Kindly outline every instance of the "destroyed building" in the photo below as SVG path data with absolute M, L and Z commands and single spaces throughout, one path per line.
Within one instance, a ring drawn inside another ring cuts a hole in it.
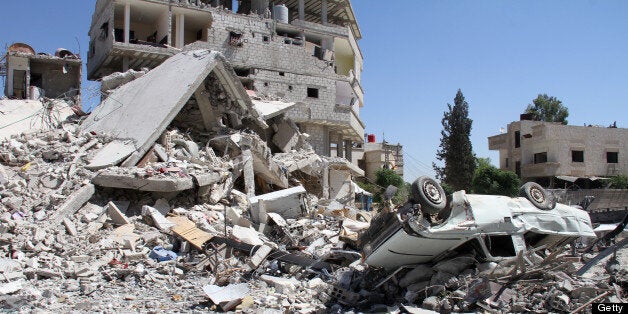
M 291 111 L 308 104 L 246 89 L 230 53 L 190 46 L 156 63 L 151 70 L 137 69 L 102 76 L 103 102 L 88 116 L 72 116 L 59 126 L 46 130 L 19 133 L 0 141 L 0 309 L 8 311 L 87 312 L 205 312 L 216 311 L 314 313 L 369 312 L 413 313 L 428 310 L 444 312 L 501 311 L 507 312 L 580 311 L 594 302 L 625 302 L 628 281 L 626 239 L 601 248 L 601 252 L 571 252 L 565 244 L 595 237 L 589 217 L 580 209 L 558 204 L 541 186 L 526 184 L 521 197 L 467 195 L 463 190 L 447 196 L 435 180 L 421 176 L 412 187 L 412 200 L 397 208 L 386 194 L 378 215 L 352 207 L 353 177 L 365 174 L 345 157 L 318 155 L 309 143 L 311 136 L 292 121 Z M 170 1 L 173 12 L 188 7 L 224 13 L 216 16 L 267 20 L 259 15 L 235 14 L 199 1 Z M 338 17 L 346 1 L 323 2 L 322 12 Z M 319 2 L 299 1 L 304 17 L 310 17 Z M 252 10 L 258 2 L 240 1 L 240 10 Z M 117 1 L 100 1 L 116 12 L 120 10 Z M 182 26 L 195 19 L 186 15 L 176 19 Z M 125 1 L 161 5 L 164 1 Z M 211 1 L 229 8 L 229 1 Z M 294 8 L 295 0 L 284 2 Z
M 159 1 L 135 0 L 129 1 L 97 0 L 89 34 L 90 42 L 87 65 L 88 79 L 98 79 L 115 72 L 153 68 L 182 49 L 208 49 L 222 52 L 247 90 L 264 97 L 272 97 L 283 101 L 300 103 L 286 112 L 286 116 L 296 123 L 301 131 L 309 135 L 309 141 L 319 155 L 345 157 L 350 161 L 354 144 L 363 142 L 364 125 L 359 116 L 359 110 L 364 105 L 363 92 L 360 82 L 363 60 L 357 41 L 362 37 L 349 0 L 336 1 L 290 0 L 270 2 L 266 0 L 240 0 L 237 10 L 233 10 L 232 1 Z
M 65 49 L 60 48 L 55 52 L 54 56 L 46 53 L 35 53 L 34 49 L 27 44 L 17 43 L 10 45 L 4 58 L 4 64 L 6 78 L 5 83 L 5 95 L 12 99 L 26 99 L 37 100 L 42 97 L 53 98 L 64 98 L 73 99 L 75 103 L 79 101 L 82 67 L 82 62 L 80 57 Z

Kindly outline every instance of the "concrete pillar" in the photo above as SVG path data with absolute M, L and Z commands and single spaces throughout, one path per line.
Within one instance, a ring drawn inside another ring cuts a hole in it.
M 337 157 L 344 157 L 344 155 L 343 140 L 341 135 L 338 135 L 337 144 L 337 150 L 336 148 L 337 153 Z
M 248 148 L 242 150 L 243 163 L 243 170 L 245 187 L 245 191 L 248 197 L 255 197 L 255 184 L 254 175 L 253 156 L 251 150 Z
M 303 21 L 305 18 L 305 11 L 304 0 L 299 0 L 298 3 L 298 8 L 299 20 Z
M 323 195 L 321 196 L 325 199 L 328 199 L 329 197 L 329 166 L 326 162 L 323 168 L 322 181 L 322 191 Z
M 129 43 L 130 39 L 130 14 L 131 10 L 130 3 L 126 3 L 128 4 L 125 4 L 124 13 L 124 43 Z
M 180 13 L 179 12 L 176 16 L 176 43 L 175 47 L 178 48 L 183 48 L 184 44 L 184 40 L 185 30 L 184 26 L 185 22 L 185 18 L 184 14 Z
M 346 140 L 344 144 L 345 154 L 345 158 L 350 162 L 352 162 L 352 141 L 350 140 Z
M 130 60 L 128 56 L 124 56 L 123 59 L 122 73 L 123 72 L 125 72 L 129 70 L 130 64 Z
M 321 17 L 322 23 L 323 25 L 327 25 L 328 21 L 327 22 L 328 15 L 328 11 L 327 13 L 328 8 L 327 4 L 327 0 L 322 0 L 322 8 Z

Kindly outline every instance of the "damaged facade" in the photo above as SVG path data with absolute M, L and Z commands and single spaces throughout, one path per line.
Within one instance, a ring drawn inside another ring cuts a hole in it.
M 54 56 L 46 53 L 40 53 L 36 54 L 32 47 L 21 43 L 17 43 L 10 46 L 5 57 L 6 78 L 5 95 L 12 99 L 26 99 L 37 100 L 44 97 L 53 99 L 58 98 L 71 99 L 75 102 L 79 102 L 82 66 L 80 57 L 65 49 L 60 48 L 56 51 Z
M 352 160 L 352 150 L 355 143 L 361 143 L 365 127 L 359 116 L 359 111 L 364 103 L 360 79 L 363 61 L 357 41 L 362 37 L 349 1 L 319 1 L 305 0 L 273 1 L 273 6 L 267 1 L 248 0 L 240 2 L 236 13 L 232 10 L 231 1 L 156 1 L 138 0 L 128 1 L 98 0 L 96 6 L 89 35 L 91 39 L 87 66 L 89 79 L 98 79 L 115 72 L 153 68 L 182 49 L 208 49 L 222 52 L 233 67 L 244 87 L 262 97 L 300 103 L 287 111 L 286 116 L 296 123 L 301 131 L 309 135 L 309 141 L 319 155 L 330 156 L 334 150 L 336 155 Z
M 315 108 L 305 97 L 291 99 L 246 88 L 235 53 L 191 46 L 181 51 L 168 45 L 173 41 L 180 47 L 188 43 L 187 23 L 197 21 L 187 10 L 210 13 L 212 25 L 245 19 L 249 28 L 269 21 L 277 30 L 305 24 L 304 38 L 268 34 L 274 45 L 307 48 L 308 28 L 323 28 L 319 32 L 343 29 L 360 37 L 348 1 L 284 1 L 276 19 L 297 9 L 300 19 L 283 25 L 268 18 L 266 1 L 240 1 L 239 14 L 228 11 L 231 1 L 169 1 L 126 1 L 98 1 L 95 14 L 112 23 L 97 28 L 126 42 L 109 48 L 116 51 L 165 42 L 166 57 L 149 66 L 127 54 L 119 60 L 113 54 L 104 59 L 136 70 L 101 74 L 104 100 L 89 116 L 71 116 L 57 128 L 16 134 L 0 142 L 0 308 L 7 311 L 94 312 L 136 311 L 147 312 L 271 311 L 297 313 L 332 312 L 449 312 L 502 311 L 507 312 L 580 311 L 592 302 L 624 302 L 628 283 L 626 238 L 611 245 L 574 251 L 581 240 L 595 237 L 588 215 L 578 208 L 558 204 L 538 185 L 524 184 L 521 197 L 466 195 L 463 190 L 447 196 L 435 180 L 421 176 L 412 187 L 412 199 L 398 208 L 388 200 L 372 213 L 354 208 L 354 177 L 365 175 L 342 150 L 353 147 L 340 141 L 332 158 L 313 149 L 308 124 L 291 116 L 302 107 Z M 164 9 L 169 22 L 174 16 L 176 29 L 162 27 L 144 40 L 136 24 L 146 22 L 156 11 L 148 7 Z M 244 31 L 228 42 L 244 48 L 254 36 Z M 123 32 L 114 30 L 116 12 L 126 15 Z M 146 4 L 144 18 L 131 18 L 137 3 Z M 209 26 L 208 33 L 223 33 Z M 348 23 L 344 28 L 328 24 Z M 597 264 L 606 257 L 606 267 Z

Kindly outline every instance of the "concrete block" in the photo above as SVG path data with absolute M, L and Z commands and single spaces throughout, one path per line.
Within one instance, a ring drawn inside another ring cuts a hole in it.
M 159 192 L 166 192 L 181 191 L 191 189 L 195 186 L 191 177 L 165 176 L 143 178 L 130 174 L 125 174 L 109 172 L 102 172 L 92 179 L 93 184 L 100 186 L 127 189 L 132 189 L 144 191 Z
M 271 246 L 266 245 L 262 245 L 255 253 L 250 259 L 247 264 L 250 269 L 252 270 L 257 269 L 257 268 L 271 252 L 272 250 Z
M 64 202 L 49 218 L 49 226 L 57 226 L 64 218 L 69 216 L 75 213 L 91 198 L 95 192 L 95 188 L 93 184 L 87 184 L 69 195 Z
M 142 215 L 150 217 L 156 227 L 163 232 L 169 233 L 171 228 L 175 226 L 176 224 L 170 221 L 156 209 L 145 204 L 142 208 Z
M 242 227 L 235 225 L 232 230 L 232 236 L 241 241 L 242 242 L 252 245 L 263 245 L 264 243 L 260 238 L 256 230 L 249 228 Z
M 288 294 L 293 293 L 300 284 L 300 283 L 297 279 L 292 277 L 288 278 L 277 277 L 268 275 L 261 275 L 260 279 L 269 284 L 275 287 L 279 293 Z
M 116 225 L 122 225 L 131 224 L 131 221 L 127 218 L 125 214 L 123 214 L 113 202 L 109 202 L 107 205 L 107 212 L 109 217 L 113 222 Z
M 66 218 L 63 219 L 63 224 L 65 225 L 67 233 L 71 235 L 72 236 L 76 236 L 77 234 L 76 226 L 75 225 L 70 219 Z
M 251 206 L 252 218 L 256 220 L 256 216 L 254 213 L 259 213 L 259 201 L 263 199 L 264 206 L 266 212 L 272 212 L 280 214 L 284 219 L 295 219 L 307 213 L 307 209 L 305 204 L 306 190 L 301 186 L 291 188 L 269 193 L 250 198 Z M 260 223 L 258 219 L 255 223 Z
M 299 139 L 300 132 L 296 126 L 284 120 L 277 125 L 277 130 L 275 134 L 272 139 L 273 143 L 283 152 L 289 152 L 293 150 L 298 143 Z

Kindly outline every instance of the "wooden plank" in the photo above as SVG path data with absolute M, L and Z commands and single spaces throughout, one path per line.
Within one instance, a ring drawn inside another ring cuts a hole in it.
M 203 244 L 212 239 L 214 237 L 210 234 L 196 227 L 195 223 L 186 217 L 180 216 L 175 217 L 168 217 L 167 219 L 172 222 L 176 224 L 171 230 L 174 234 L 182 238 L 199 250 L 203 250 Z

